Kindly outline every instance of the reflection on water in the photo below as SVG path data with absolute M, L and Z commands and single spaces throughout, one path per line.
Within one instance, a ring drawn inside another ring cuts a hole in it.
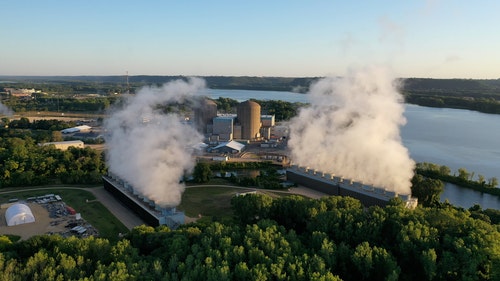
M 446 183 L 443 194 L 441 196 L 441 200 L 443 203 L 446 199 L 453 205 L 467 209 L 471 207 L 476 204 L 478 204 L 484 209 L 500 209 L 500 197 L 488 194 L 481 193 L 481 192 L 466 188 L 461 187 L 450 183 Z

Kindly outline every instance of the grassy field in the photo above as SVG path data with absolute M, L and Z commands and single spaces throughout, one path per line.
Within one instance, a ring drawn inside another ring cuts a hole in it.
M 38 196 L 52 193 L 60 195 L 65 203 L 73 208 L 82 215 L 83 218 L 97 229 L 99 230 L 101 237 L 116 241 L 119 233 L 125 233 L 129 231 L 115 216 L 111 214 L 105 206 L 98 202 L 93 194 L 88 191 L 79 189 L 70 189 L 62 188 L 60 189 L 45 189 L 26 191 L 22 191 L 6 194 L 0 194 L 0 202 L 7 202 L 9 199 L 14 198 L 25 199 L 29 197 Z
M 184 211 L 187 216 L 197 218 L 200 214 L 203 220 L 213 220 L 211 219 L 222 220 L 231 219 L 233 214 L 230 203 L 231 199 L 236 193 L 245 191 L 246 190 L 220 185 L 222 186 L 210 186 L 188 187 L 183 194 L 181 204 L 176 208 L 179 210 Z

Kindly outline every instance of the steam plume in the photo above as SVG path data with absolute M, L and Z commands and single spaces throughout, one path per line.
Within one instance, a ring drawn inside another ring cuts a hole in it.
M 179 205 L 184 187 L 179 181 L 186 171 L 190 171 L 195 166 L 192 157 L 194 145 L 202 141 L 202 137 L 193 126 L 183 123 L 180 115 L 174 112 L 165 113 L 165 108 L 159 108 L 168 104 L 185 102 L 196 93 L 205 88 L 204 80 L 192 78 L 187 82 L 179 80 L 168 83 L 159 88 L 155 87 L 142 88 L 137 94 L 127 100 L 122 109 L 115 111 L 105 123 L 107 131 L 106 141 L 108 147 L 107 160 L 110 171 L 129 182 L 139 193 L 163 207 L 171 207 Z
M 403 194 L 410 194 L 411 179 L 413 175 L 414 162 L 409 156 L 408 150 L 402 145 L 399 127 L 405 124 L 406 120 L 403 115 L 404 107 L 401 95 L 396 88 L 395 81 L 387 69 L 376 67 L 368 67 L 357 71 L 351 71 L 345 78 L 325 78 L 320 80 L 311 87 L 309 94 L 311 106 L 301 110 L 298 116 L 291 120 L 289 145 L 293 161 L 300 165 L 381 187 Z

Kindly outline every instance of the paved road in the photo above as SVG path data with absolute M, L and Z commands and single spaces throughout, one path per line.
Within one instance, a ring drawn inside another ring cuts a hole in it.
M 136 226 L 148 224 L 144 221 L 132 211 L 125 206 L 102 187 L 97 187 L 95 188 L 87 189 L 94 194 L 97 200 L 98 200 L 117 218 L 129 229 L 131 229 Z

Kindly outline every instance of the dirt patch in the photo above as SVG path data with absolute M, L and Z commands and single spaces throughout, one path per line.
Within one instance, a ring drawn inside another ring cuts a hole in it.
M 57 233 L 66 231 L 65 226 L 68 220 L 75 219 L 70 216 L 59 218 L 50 218 L 48 210 L 43 206 L 37 203 L 26 203 L 22 203 L 29 206 L 35 219 L 35 222 L 31 223 L 24 224 L 12 226 L 7 226 L 5 215 L 7 208 L 2 208 L 0 211 L 0 235 L 8 234 L 17 235 L 21 237 L 21 239 L 25 240 L 35 235 L 50 233 Z

